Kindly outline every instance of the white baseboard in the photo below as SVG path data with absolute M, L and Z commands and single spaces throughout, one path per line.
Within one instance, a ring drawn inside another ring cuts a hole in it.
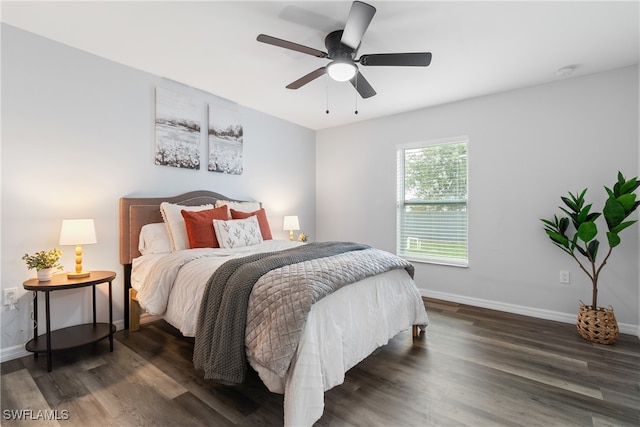
M 564 323 L 575 324 L 577 319 L 577 313 L 566 313 L 517 305 L 482 299 L 428 290 L 420 289 L 421 295 L 425 297 L 464 304 L 479 307 L 544 319 L 549 320 L 558 321 Z M 618 322 L 618 326 L 621 333 L 635 335 L 640 338 L 640 325 L 636 325 Z
M 25 347 L 26 343 L 21 344 L 10 347 L 0 349 L 0 363 L 8 361 L 26 356 L 33 355 L 33 353 L 26 350 Z M 113 323 L 116 327 L 116 331 L 124 329 L 124 320 L 118 320 Z
M 117 320 L 112 323 L 116 326 L 116 331 L 122 330 L 124 327 L 124 320 Z
M 14 346 L 0 349 L 0 363 L 30 355 L 34 354 L 25 350 L 25 344 L 21 344 Z

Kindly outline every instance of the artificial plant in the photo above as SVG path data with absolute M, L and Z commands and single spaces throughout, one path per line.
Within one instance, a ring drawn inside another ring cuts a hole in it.
M 604 187 L 608 195 L 602 213 L 596 212 L 591 212 L 592 203 L 585 205 L 586 188 L 579 194 L 569 193 L 569 197 L 560 197 L 566 206 L 559 208 L 569 216 L 559 218 L 555 214 L 553 220 L 541 219 L 545 226 L 545 231 L 555 245 L 576 260 L 580 267 L 592 281 L 592 308 L 597 309 L 598 279 L 612 252 L 613 248 L 619 245 L 621 241 L 619 233 L 633 224 L 638 220 L 626 220 L 629 216 L 640 205 L 640 201 L 636 201 L 635 191 L 640 185 L 640 181 L 636 178 L 626 180 L 622 173 L 618 171 L 618 178 L 613 188 Z M 600 244 L 598 238 L 598 230 L 595 220 L 603 215 L 607 225 L 606 235 L 609 248 L 601 263 L 597 265 L 597 257 Z M 584 265 L 578 254 L 587 259 Z M 573 224 L 573 230 L 569 231 L 569 224 Z
M 55 248 L 48 251 L 39 251 L 32 255 L 26 254 L 21 258 L 26 262 L 28 269 L 32 269 L 41 270 L 49 268 L 56 268 L 61 266 L 58 262 L 62 253 L 59 249 Z

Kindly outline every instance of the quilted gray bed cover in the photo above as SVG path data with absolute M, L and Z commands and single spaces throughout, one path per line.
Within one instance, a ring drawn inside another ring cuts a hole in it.
M 225 384 L 238 384 L 244 381 L 248 366 L 245 347 L 262 357 L 261 363 L 280 377 L 284 377 L 293 357 L 307 317 L 313 303 L 346 285 L 389 270 L 404 268 L 413 279 L 414 267 L 410 263 L 392 254 L 360 244 L 348 242 L 317 242 L 282 251 L 262 253 L 227 261 L 212 274 L 206 286 L 197 321 L 193 361 L 196 368 L 204 370 L 206 379 L 212 379 Z M 256 287 L 265 295 L 250 295 L 257 281 L 270 281 L 269 286 Z M 260 303 L 256 305 L 256 312 L 248 313 L 249 297 L 259 299 Z M 250 334 L 245 332 L 250 321 Z

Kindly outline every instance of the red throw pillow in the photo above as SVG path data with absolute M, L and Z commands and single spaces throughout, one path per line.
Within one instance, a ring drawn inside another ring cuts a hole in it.
M 259 225 L 263 240 L 273 240 L 272 235 L 266 213 L 265 209 L 262 208 L 258 210 L 253 212 L 249 212 L 237 211 L 233 209 L 230 209 L 232 219 L 245 219 L 251 216 L 257 216 L 258 223 Z
M 184 219 L 190 248 L 206 248 L 204 247 L 216 248 L 220 247 L 214 231 L 213 224 L 213 219 L 224 220 L 228 220 L 228 213 L 227 206 L 225 205 L 217 208 L 198 211 L 194 211 L 180 210 Z

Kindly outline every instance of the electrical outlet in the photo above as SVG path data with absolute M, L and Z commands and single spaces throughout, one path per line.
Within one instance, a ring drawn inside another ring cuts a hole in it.
M 13 288 L 4 289 L 3 292 L 3 298 L 4 306 L 8 306 L 13 305 L 17 303 L 17 288 Z
M 569 271 L 560 271 L 559 279 L 560 283 L 562 283 L 566 284 L 570 283 L 570 275 Z

